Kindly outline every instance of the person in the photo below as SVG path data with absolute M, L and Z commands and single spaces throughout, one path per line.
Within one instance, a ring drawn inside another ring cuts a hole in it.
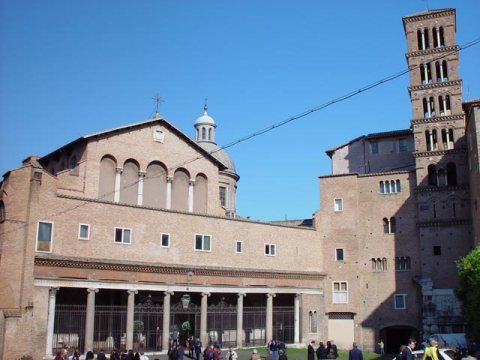
M 86 360 L 90 360 L 94 359 L 94 355 L 93 351 L 89 350 L 90 351 L 87 351 L 85 358 Z
M 272 339 L 272 340 L 269 345 L 269 349 L 272 353 L 273 357 L 276 359 L 278 356 L 278 351 L 279 347 L 278 344 L 275 339 Z
M 322 360 L 327 359 L 327 352 L 323 342 L 321 342 L 320 341 L 319 346 L 316 351 L 317 358 L 318 360 Z
M 75 349 L 73 354 L 72 356 L 72 360 L 79 360 L 80 358 L 80 357 L 79 353 L 77 349 Z
M 334 351 L 334 349 L 330 348 L 329 352 L 327 354 L 327 359 L 336 359 Z
M 361 350 L 359 349 L 358 348 L 358 344 L 355 342 L 353 342 L 352 348 L 349 352 L 349 360 L 363 360 L 363 355 Z
M 106 356 L 103 349 L 101 349 L 100 352 L 97 353 L 97 360 L 106 360 Z
M 184 356 L 185 350 L 182 344 L 180 342 L 180 344 L 177 349 L 178 356 L 178 360 L 183 360 Z
M 286 356 L 286 344 L 284 342 L 280 342 L 278 346 L 279 352 L 280 354 L 280 351 L 284 351 L 283 352 Z
M 332 340 L 330 341 L 331 345 L 331 349 L 333 350 L 333 355 L 334 353 L 335 358 L 338 358 L 338 350 L 336 344 L 335 345 L 334 340 Z
M 400 360 L 402 359 L 402 355 L 404 350 L 406 347 L 406 345 L 402 345 L 401 344 L 400 349 L 399 353 L 396 356 L 395 360 Z
M 202 344 L 199 338 L 197 338 L 194 344 L 194 349 L 196 357 L 196 360 L 200 360 L 200 355 L 202 351 L 201 348 L 202 348 Z
M 267 355 L 265 359 L 266 360 L 275 360 L 275 358 L 272 351 L 270 350 L 267 351 Z
M 423 357 L 423 360 L 439 360 L 437 352 L 438 350 L 438 342 L 434 339 L 429 339 L 429 344 L 430 346 L 425 349 Z
M 287 356 L 284 350 L 280 349 L 279 352 L 279 356 L 278 360 L 288 360 Z
M 149 360 L 148 356 L 143 353 L 145 352 L 141 352 L 140 359 L 141 360 Z
M 382 339 L 381 338 L 378 344 L 379 346 L 379 353 L 380 355 L 384 355 L 384 343 Z
M 261 358 L 259 354 L 258 355 L 258 351 L 257 349 L 253 349 L 252 352 L 251 356 L 250 354 L 249 360 L 261 360 Z
M 61 351 L 57 351 L 54 360 L 63 360 L 62 356 L 61 355 Z
M 139 352 L 136 352 L 134 356 L 134 360 L 140 360 L 140 356 Z
M 307 352 L 307 359 L 310 360 L 315 360 L 315 351 L 314 349 L 315 341 L 310 341 L 312 342 L 308 345 Z
M 169 360 L 178 360 L 178 352 L 177 347 L 175 342 L 174 341 L 170 349 L 168 354 Z
M 205 360 L 213 360 L 214 354 L 214 347 L 213 345 L 209 345 L 211 346 L 205 348 L 203 355 Z
M 226 353 L 225 360 L 238 360 L 238 355 L 234 349 L 230 345 L 228 352 Z
M 413 353 L 414 348 L 415 350 L 416 342 L 414 338 L 410 338 L 408 341 L 407 345 L 403 351 L 402 352 L 402 360 L 414 360 L 417 358 L 416 357 Z
M 195 340 L 193 336 L 190 336 L 188 340 L 189 357 L 192 358 L 194 357 L 194 354 Z

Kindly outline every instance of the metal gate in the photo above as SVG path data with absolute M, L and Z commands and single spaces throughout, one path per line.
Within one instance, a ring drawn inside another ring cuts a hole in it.
M 273 307 L 273 335 L 274 339 L 278 342 L 289 343 L 294 343 L 294 308 L 286 306 L 284 307 Z
M 86 309 L 86 305 L 57 305 L 56 306 L 54 326 L 54 331 L 52 347 L 52 353 L 54 354 L 63 347 L 67 347 L 73 350 L 78 349 L 79 352 L 84 352 L 84 342 Z
M 228 304 L 223 296 L 218 303 L 208 306 L 207 319 L 207 329 L 208 339 L 210 344 L 217 344 L 222 347 L 236 346 L 237 322 L 237 309 L 236 305 Z
M 157 303 L 153 303 L 151 295 L 148 296 L 145 302 L 135 305 L 134 316 L 134 342 L 133 346 L 135 351 L 162 351 L 163 312 L 163 306 Z
M 265 345 L 266 343 L 265 325 L 266 321 L 266 307 L 244 307 L 243 318 L 243 328 L 244 334 L 243 334 L 245 346 L 254 346 Z

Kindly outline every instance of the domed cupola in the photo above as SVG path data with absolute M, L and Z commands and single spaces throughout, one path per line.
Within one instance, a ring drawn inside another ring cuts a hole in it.
M 196 119 L 194 126 L 196 131 L 196 142 L 208 142 L 215 143 L 215 132 L 216 124 L 213 118 L 209 116 L 207 110 L 208 108 L 205 102 L 204 109 L 204 114 Z

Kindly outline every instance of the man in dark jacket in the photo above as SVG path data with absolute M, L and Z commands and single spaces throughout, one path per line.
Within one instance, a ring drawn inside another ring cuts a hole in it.
M 353 347 L 349 352 L 349 360 L 363 360 L 363 355 L 361 350 L 357 348 L 359 347 L 358 346 L 356 342 L 353 343 Z
M 315 360 L 315 352 L 314 347 L 315 341 L 311 341 L 311 342 L 308 346 L 307 350 L 308 356 L 308 360 Z
M 316 351 L 317 357 L 318 360 L 322 360 L 327 359 L 327 352 L 323 342 L 320 342 L 319 346 Z
M 402 351 L 402 360 L 415 360 L 416 358 L 412 351 L 415 349 L 416 343 L 415 339 L 411 338 L 408 341 L 407 347 Z

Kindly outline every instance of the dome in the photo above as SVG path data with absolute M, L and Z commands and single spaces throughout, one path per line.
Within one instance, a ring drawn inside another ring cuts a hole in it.
M 233 175 L 238 176 L 235 169 L 235 165 L 233 161 L 226 151 L 214 143 L 210 142 L 198 142 L 197 144 L 206 151 L 212 155 L 212 156 L 226 167 L 224 171 Z
M 207 110 L 205 106 L 204 110 L 204 114 L 196 119 L 194 126 L 195 125 L 210 125 L 216 127 L 216 124 L 213 118 L 209 116 Z

